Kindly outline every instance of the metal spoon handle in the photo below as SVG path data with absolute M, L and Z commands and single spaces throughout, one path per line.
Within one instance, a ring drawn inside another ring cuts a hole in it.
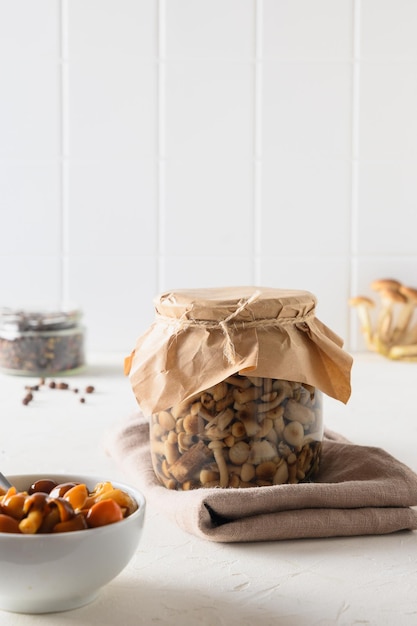
M 4 475 L 0 472 L 0 485 L 4 487 L 6 489 L 8 489 L 13 486 L 12 485 Z

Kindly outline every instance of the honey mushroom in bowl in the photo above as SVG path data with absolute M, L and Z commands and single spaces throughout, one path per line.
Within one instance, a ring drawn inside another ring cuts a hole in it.
M 6 490 L 0 489 L 0 550 L 2 556 L 0 570 L 0 609 L 23 613 L 40 613 L 62 611 L 80 607 L 94 600 L 102 587 L 108 583 L 124 569 L 135 554 L 143 530 L 146 502 L 143 494 L 132 486 L 91 476 L 90 475 L 19 475 L 7 477 L 13 486 Z
M 26 534 L 75 531 L 102 526 L 120 521 L 135 511 L 138 505 L 128 493 L 116 488 L 109 481 L 97 483 L 91 493 L 85 483 L 69 482 L 58 484 L 52 479 L 44 478 L 36 481 L 29 487 L 28 491 L 18 492 L 15 486 L 11 486 L 0 498 L 0 532 L 16 532 Z

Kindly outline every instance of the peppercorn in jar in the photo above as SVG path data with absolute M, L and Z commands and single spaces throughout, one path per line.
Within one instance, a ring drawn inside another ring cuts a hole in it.
M 43 376 L 70 374 L 80 371 L 85 364 L 84 345 L 84 329 L 81 325 L 82 313 L 78 310 L 27 310 L 2 308 L 0 312 L 0 369 L 3 373 L 30 376 L 38 375 Z

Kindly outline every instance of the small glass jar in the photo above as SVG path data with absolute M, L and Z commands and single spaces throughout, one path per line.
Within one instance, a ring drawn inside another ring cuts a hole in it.
M 57 311 L 0 309 L 0 369 L 3 373 L 26 376 L 37 376 L 66 375 L 80 372 L 85 365 L 84 344 L 84 329 L 80 324 L 82 315 L 79 310 Z
M 238 375 L 233 375 L 190 399 L 164 411 L 152 415 L 150 431 L 150 445 L 153 467 L 159 481 L 169 489 L 186 490 L 201 487 L 256 487 L 312 480 L 318 472 L 323 434 L 322 393 L 310 385 L 289 381 Z

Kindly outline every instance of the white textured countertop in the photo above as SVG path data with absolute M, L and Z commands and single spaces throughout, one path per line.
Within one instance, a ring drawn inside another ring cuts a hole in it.
M 98 599 L 86 607 L 65 613 L 44 615 L 23 615 L 0 612 L 0 623 L 8 626 L 49 624 L 56 626 L 71 624 L 89 625 L 218 625 L 349 626 L 355 624 L 410 626 L 417 624 L 417 532 L 404 532 L 391 535 L 241 544 L 215 544 L 187 534 L 148 505 L 144 532 L 136 555 L 125 570 L 103 590 Z M 28 406 L 23 406 L 24 385 L 38 380 L 0 375 L 0 470 L 7 474 L 30 472 L 68 472 L 102 474 L 110 479 L 126 479 L 103 449 L 104 432 L 137 408 L 128 379 L 122 375 L 123 355 L 102 355 L 90 358 L 90 364 L 84 375 L 64 379 L 81 392 L 42 389 Z M 376 355 L 356 355 L 352 373 L 352 396 L 347 406 L 325 397 L 325 424 L 357 443 L 382 447 L 417 472 L 417 422 L 416 397 L 417 363 L 390 362 Z M 86 402 L 81 404 L 78 399 L 86 385 L 94 385 L 96 392 L 85 396 Z

